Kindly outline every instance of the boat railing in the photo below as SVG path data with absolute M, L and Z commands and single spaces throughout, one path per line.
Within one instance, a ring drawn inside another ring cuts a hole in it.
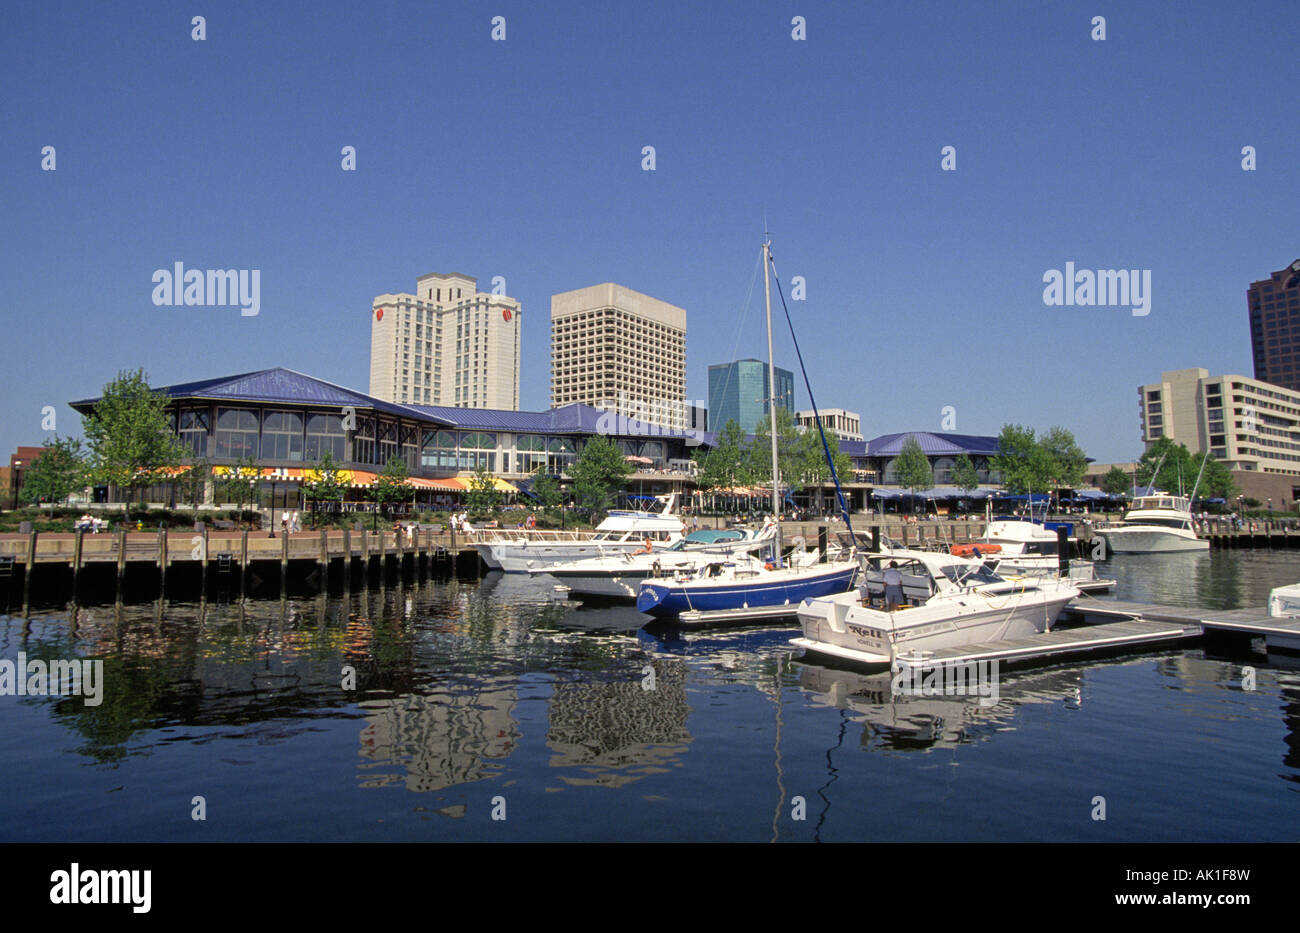
M 551 542 L 573 541 L 584 540 L 586 536 L 584 532 L 540 529 L 476 529 L 472 534 L 475 543 L 520 543 L 526 541 Z

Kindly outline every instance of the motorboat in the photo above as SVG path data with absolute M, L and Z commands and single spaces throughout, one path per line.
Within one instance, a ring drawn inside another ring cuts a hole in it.
M 767 547 L 775 538 L 776 523 L 768 519 L 759 529 L 702 529 L 691 532 L 671 546 L 661 550 L 635 552 L 624 550 L 601 556 L 529 569 L 530 575 L 548 574 L 567 587 L 572 595 L 636 601 L 640 583 L 648 577 L 670 577 L 694 573 L 707 564 L 727 557 L 748 554 Z
M 1190 509 L 1190 498 L 1152 491 L 1152 494 L 1136 498 L 1120 522 L 1103 528 L 1099 531 L 1106 539 L 1109 550 L 1115 553 L 1151 553 L 1185 551 L 1204 551 L 1209 549 L 1209 540 L 1198 538 Z
M 1058 535 L 1036 522 L 1016 519 L 995 519 L 989 523 L 980 537 L 966 544 L 953 546 L 950 551 L 959 557 L 982 558 L 990 569 L 1003 576 L 1059 576 L 1061 560 Z M 1097 583 L 1095 565 L 1090 560 L 1069 558 L 1069 578 L 1079 586 Z
M 547 568 L 567 562 L 608 555 L 624 551 L 632 552 L 649 546 L 652 551 L 664 550 L 683 539 L 685 528 L 679 516 L 673 513 L 674 495 L 658 497 L 664 504 L 662 511 L 612 510 L 593 532 L 585 534 L 528 530 L 504 530 L 475 541 L 475 546 L 488 567 L 510 573 L 526 573 L 535 568 Z
M 901 655 L 1017 638 L 1048 630 L 1067 604 L 1081 592 L 1069 579 L 1042 577 L 1005 578 L 987 567 L 983 561 L 940 552 L 897 550 L 887 555 L 866 555 L 861 590 L 808 599 L 797 610 L 803 635 L 791 642 L 805 651 L 870 665 L 892 665 Z M 902 576 L 903 605 L 891 611 L 884 604 L 884 572 L 891 562 Z

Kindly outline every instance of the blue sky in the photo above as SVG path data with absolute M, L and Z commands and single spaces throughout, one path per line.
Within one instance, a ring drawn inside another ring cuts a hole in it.
M 0 451 L 42 442 L 41 406 L 56 406 L 59 434 L 81 433 L 68 401 L 94 394 L 120 369 L 142 367 L 158 385 L 282 365 L 363 390 L 368 386 L 369 310 L 375 294 L 412 290 L 418 274 L 456 270 L 488 282 L 499 274 L 523 307 L 522 407 L 548 406 L 550 294 L 612 280 L 688 309 L 688 397 L 706 398 L 708 364 L 765 354 L 760 282 L 746 305 L 766 218 L 782 283 L 804 275 L 808 298 L 791 305 L 819 404 L 860 410 L 865 434 L 940 429 L 943 406 L 955 406 L 957 432 L 995 434 L 1005 422 L 1072 428 L 1088 455 L 1105 462 L 1140 454 L 1136 386 L 1184 366 L 1252 375 L 1245 288 L 1300 256 L 1295 6 L 1285 3 L 721 3 L 205 3 L 197 4 L 35 4 L 9 9 L 0 43 L 0 191 L 6 373 Z M 179 260 L 188 267 L 260 269 L 261 313 L 249 318 L 230 308 L 153 306 L 151 275 Z M 1151 313 L 1140 317 L 1121 307 L 1046 307 L 1043 274 L 1066 266 L 1152 270 Z M 777 364 L 795 369 L 788 336 L 778 330 Z M 341 148 L 357 148 L 357 172 L 341 170 Z M 957 171 L 940 170 L 942 147 L 956 147 Z M 55 146 L 57 170 L 41 171 L 42 146 Z M 192 41 L 190 18 L 206 17 L 206 40 Z M 1256 148 L 1258 170 L 1242 171 L 1242 147 Z M 506 41 L 489 38 L 495 15 L 506 17 Z M 1106 16 L 1106 41 L 1090 39 L 1095 15 Z M 645 145 L 656 147 L 656 171 L 640 169 Z M 791 39 L 793 16 L 806 18 L 806 41 Z

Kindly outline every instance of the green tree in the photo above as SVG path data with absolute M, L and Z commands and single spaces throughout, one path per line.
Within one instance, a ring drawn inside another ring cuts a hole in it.
M 960 488 L 969 492 L 979 486 L 980 482 L 977 469 L 967 454 L 963 452 L 956 459 L 952 474 L 953 483 Z
M 208 482 L 212 475 L 212 465 L 207 459 L 201 457 L 194 460 L 186 471 L 178 477 L 177 482 L 182 501 L 188 501 L 196 511 L 203 502 Z
M 1118 496 L 1130 491 L 1132 487 L 1131 476 L 1119 467 L 1112 467 L 1102 478 L 1100 482 L 1101 490 L 1112 496 Z
M 1072 489 L 1082 484 L 1087 468 L 1087 458 L 1070 431 L 1060 426 L 1053 426 L 1041 439 L 1039 443 L 1050 464 L 1050 478 L 1058 488 L 1067 488 Z
M 832 482 L 832 473 L 826 457 L 826 449 L 822 446 L 822 433 L 813 426 L 799 434 L 794 467 L 796 481 L 790 483 L 796 488 L 817 487 L 818 511 L 824 508 L 823 493 L 825 484 Z M 826 446 L 830 451 L 836 474 L 843 483 L 849 476 L 852 466 L 850 457 L 841 451 L 839 438 L 833 429 L 825 428 Z
M 87 466 L 81 440 L 73 438 L 60 439 L 56 436 L 51 440 L 47 440 L 43 445 L 41 454 L 36 458 L 24 473 L 20 499 L 25 502 L 43 502 L 60 503 L 87 486 Z
M 1035 432 L 1032 428 L 1008 424 L 1003 427 L 999 437 L 999 453 L 992 458 L 991 467 L 1001 473 L 1004 487 L 1012 493 L 1022 494 L 1047 491 L 1053 479 L 1053 473 L 1057 466 L 1051 455 L 1035 438 Z
M 893 465 L 901 485 L 909 489 L 914 497 L 918 491 L 923 491 L 933 487 L 933 470 L 920 444 L 914 435 L 909 435 Z
M 597 435 L 587 441 L 569 471 L 578 504 L 593 511 L 604 511 L 632 471 L 631 465 L 626 462 L 618 445 L 608 437 Z
M 1194 485 L 1196 475 L 1201 474 L 1200 484 L 1197 488 L 1197 498 L 1221 498 L 1226 499 L 1236 496 L 1239 491 L 1226 465 L 1207 453 L 1193 455 L 1190 465 Z M 1200 474 L 1202 461 L 1206 462 L 1204 472 Z
M 411 500 L 415 489 L 409 481 L 409 470 L 404 460 L 398 456 L 391 456 L 372 484 L 372 494 L 386 517 L 394 504 Z
M 325 450 L 319 461 L 304 471 L 304 494 L 307 500 L 313 502 L 313 528 L 316 524 L 317 503 L 342 502 L 346 491 L 347 484 L 338 465 L 329 450 Z
M 494 476 L 487 470 L 485 464 L 480 464 L 469 480 L 469 486 L 466 497 L 467 506 L 472 514 L 481 514 L 495 509 L 501 500 L 501 494 L 496 485 Z
M 169 422 L 166 395 L 152 391 L 142 370 L 124 371 L 103 387 L 102 395 L 91 414 L 83 417 L 83 428 L 88 446 L 92 480 L 127 490 L 129 499 L 137 488 L 142 496 L 145 488 L 167 478 L 167 469 L 177 466 L 188 451 L 179 441 Z
M 803 483 L 801 476 L 804 467 L 800 435 L 788 410 L 778 405 L 776 409 L 778 465 L 782 484 L 793 489 L 801 488 Z M 745 459 L 746 467 L 744 471 L 752 483 L 770 486 L 772 482 L 771 427 L 769 416 L 760 420 L 747 446 Z
M 1186 493 L 1190 493 L 1199 467 L 1199 460 L 1193 466 L 1193 457 L 1184 444 L 1176 442 L 1168 437 L 1161 437 L 1150 444 L 1141 457 L 1137 471 L 1137 483 L 1143 486 L 1153 486 L 1162 491 L 1177 494 L 1181 488 Z
M 243 512 L 245 503 L 256 506 L 259 496 L 262 472 L 255 457 L 248 455 L 227 468 L 223 478 L 217 485 L 220 492 L 220 497 L 223 501 L 236 503 L 239 511 Z
M 558 481 L 552 474 L 544 472 L 540 467 L 531 484 L 531 490 L 538 504 L 547 515 L 552 515 L 562 501 L 563 495 Z
M 747 457 L 748 444 L 742 428 L 735 420 L 731 418 L 716 435 L 714 447 L 709 450 L 697 449 L 693 457 L 700 466 L 696 480 L 698 488 L 705 491 L 730 488 L 740 485 L 747 485 L 753 481 Z

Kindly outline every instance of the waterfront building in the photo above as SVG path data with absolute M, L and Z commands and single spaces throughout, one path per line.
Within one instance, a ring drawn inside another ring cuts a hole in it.
M 639 493 L 681 492 L 691 476 L 690 454 L 704 438 L 699 434 L 644 423 L 586 405 L 572 404 L 539 412 L 394 403 L 287 369 L 279 368 L 154 388 L 168 398 L 172 429 L 193 458 L 210 461 L 218 477 L 239 460 L 252 458 L 262 470 L 264 497 L 274 496 L 275 507 L 294 507 L 315 463 L 328 451 L 359 492 L 369 486 L 392 457 L 399 457 L 407 467 L 419 501 L 433 502 L 458 496 L 467 489 L 467 476 L 480 467 L 495 475 L 502 492 L 519 492 L 540 471 L 563 477 L 589 438 L 607 435 L 638 468 L 628 488 Z M 175 503 L 179 497 L 172 483 L 146 490 L 147 502 Z M 88 415 L 100 399 L 92 398 L 69 403 L 74 410 Z M 109 499 L 110 490 L 100 490 L 100 498 Z
M 418 278 L 416 293 L 381 294 L 372 301 L 369 395 L 389 402 L 428 404 L 473 408 L 517 409 L 519 405 L 520 338 L 521 319 L 519 302 L 508 296 L 479 292 L 475 278 L 456 273 L 431 273 Z
M 1255 379 L 1294 390 L 1300 390 L 1300 258 L 1285 268 L 1272 273 L 1269 278 L 1252 283 L 1247 293 Z
M 840 408 L 823 408 L 818 410 L 822 424 L 828 430 L 833 430 L 840 439 L 862 441 L 860 414 Z M 810 410 L 796 412 L 794 416 L 797 425 L 805 430 L 815 427 L 814 411 Z
M 1300 490 L 1300 392 L 1267 382 L 1238 375 L 1211 376 L 1204 367 L 1162 372 L 1161 381 L 1138 387 L 1141 439 L 1148 446 L 1163 436 L 1185 445 L 1193 454 L 1207 451 L 1227 466 L 1244 495 L 1279 504 L 1295 499 Z
M 774 398 L 778 406 L 794 415 L 794 379 L 791 371 L 774 366 L 775 392 L 770 391 L 768 363 L 755 359 L 745 359 L 729 363 L 709 365 L 708 407 L 711 422 L 715 430 L 720 430 L 729 420 L 734 420 L 747 432 L 752 432 L 769 417 L 768 400 Z
M 687 428 L 685 377 L 686 310 L 611 282 L 551 296 L 551 407 L 578 403 L 679 431 Z

